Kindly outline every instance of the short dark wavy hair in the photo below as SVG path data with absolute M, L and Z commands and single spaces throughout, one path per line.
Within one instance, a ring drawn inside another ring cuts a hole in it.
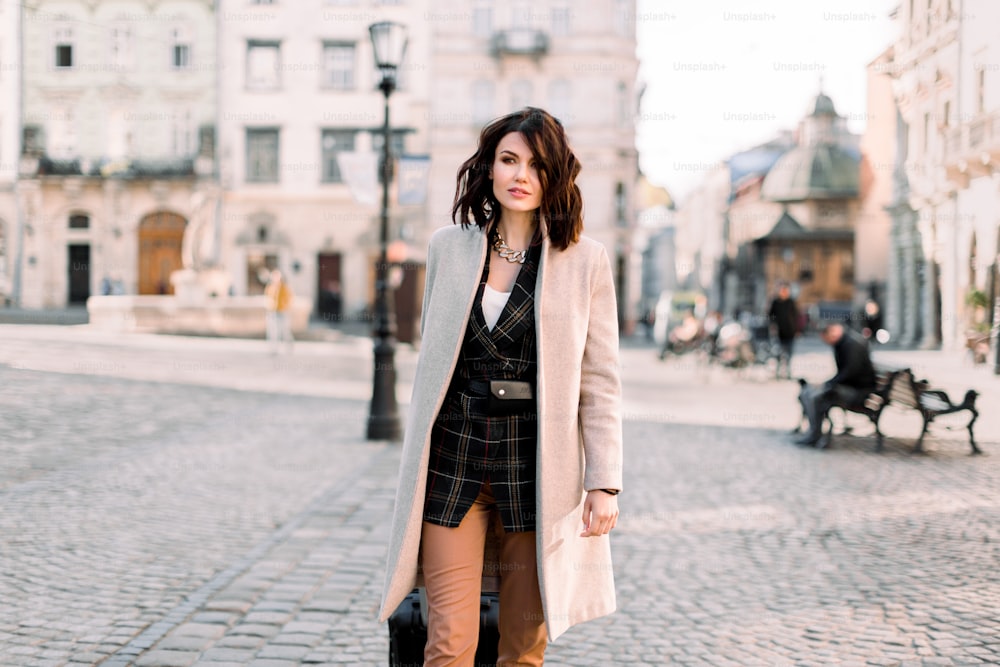
M 477 151 L 463 163 L 458 172 L 456 192 L 452 209 L 452 220 L 466 228 L 474 222 L 481 230 L 486 230 L 499 219 L 500 205 L 493 193 L 493 183 L 489 176 L 498 145 L 502 138 L 513 132 L 521 133 L 530 148 L 537 165 L 542 191 L 541 205 L 534 215 L 544 217 L 549 238 L 552 245 L 561 250 L 578 241 L 583 228 L 583 199 L 575 180 L 582 168 L 571 149 L 561 122 L 544 110 L 531 106 L 489 122 L 481 132 Z

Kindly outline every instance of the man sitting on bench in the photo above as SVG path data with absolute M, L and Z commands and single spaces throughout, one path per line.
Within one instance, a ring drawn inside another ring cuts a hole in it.
M 809 432 L 796 440 L 796 444 L 822 447 L 821 442 L 823 424 L 831 407 L 838 404 L 850 406 L 863 405 L 866 398 L 876 388 L 876 375 L 866 342 L 858 335 L 847 329 L 841 323 L 833 322 L 824 325 L 821 330 L 821 339 L 832 347 L 837 369 L 836 375 L 820 386 L 812 386 L 802 399 L 809 422 Z

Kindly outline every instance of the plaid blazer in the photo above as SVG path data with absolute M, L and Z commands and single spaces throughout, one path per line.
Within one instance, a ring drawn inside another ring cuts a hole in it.
M 423 520 L 439 525 L 457 527 L 478 496 L 484 482 L 489 481 L 496 500 L 501 522 L 507 532 L 535 531 L 536 460 L 538 436 L 537 410 L 508 416 L 487 416 L 487 395 L 468 386 L 471 379 L 478 385 L 492 379 L 524 380 L 534 384 L 537 373 L 537 355 L 535 335 L 534 294 L 541 244 L 531 248 L 493 331 L 487 327 L 482 308 L 482 299 L 489 272 L 489 252 L 483 271 L 459 357 L 447 395 L 433 427 Z

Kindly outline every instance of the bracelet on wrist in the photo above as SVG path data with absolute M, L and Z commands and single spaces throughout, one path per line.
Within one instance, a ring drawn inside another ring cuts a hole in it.
M 614 496 L 619 495 L 620 491 L 616 489 L 600 489 L 600 491 L 602 491 L 606 493 Z

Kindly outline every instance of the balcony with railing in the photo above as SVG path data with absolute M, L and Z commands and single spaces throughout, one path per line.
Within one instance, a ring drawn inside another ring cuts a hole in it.
M 948 179 L 964 188 L 970 178 L 991 174 L 1000 169 L 1000 110 L 990 113 L 980 114 L 967 123 L 951 129 L 944 134 L 945 148 L 944 160 Z
M 512 28 L 495 32 L 492 38 L 491 45 L 492 54 L 497 58 L 506 55 L 524 55 L 537 59 L 545 55 L 549 49 L 549 37 L 547 33 L 541 30 L 530 28 Z
M 199 176 L 210 176 L 214 167 L 214 126 L 199 127 L 199 138 L 198 153 L 193 156 L 168 157 L 110 158 L 57 157 L 46 153 L 41 138 L 41 130 L 36 126 L 26 126 L 23 135 L 24 139 L 19 171 L 22 178 L 31 178 L 47 176 L 79 176 L 99 178 L 128 180 L 189 178 Z

